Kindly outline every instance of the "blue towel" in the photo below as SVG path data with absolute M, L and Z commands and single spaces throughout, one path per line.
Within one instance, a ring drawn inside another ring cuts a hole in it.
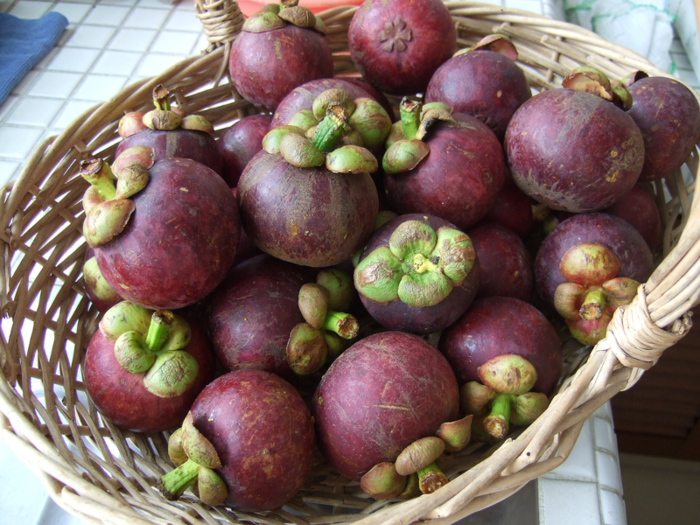
M 68 23 L 66 17 L 56 12 L 50 12 L 41 18 L 34 20 L 24 20 L 5 13 L 0 13 L 0 105 L 2 104 L 16 84 L 54 47 Z

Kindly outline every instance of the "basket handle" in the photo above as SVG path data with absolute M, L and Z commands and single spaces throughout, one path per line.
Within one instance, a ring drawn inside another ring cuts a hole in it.
M 214 81 L 214 85 L 218 85 L 223 76 L 227 72 L 228 59 L 232 42 L 240 32 L 244 22 L 244 17 L 237 2 L 232 0 L 195 0 L 196 16 L 202 22 L 205 34 L 210 44 L 204 52 L 209 53 L 224 45 L 223 59 Z

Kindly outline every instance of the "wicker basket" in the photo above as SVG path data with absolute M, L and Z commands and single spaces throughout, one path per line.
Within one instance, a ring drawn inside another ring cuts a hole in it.
M 124 433 L 102 418 L 85 394 L 81 373 L 82 356 L 99 317 L 85 296 L 81 272 L 84 250 L 82 196 L 87 185 L 78 174 L 79 161 L 89 156 L 111 157 L 117 140 L 117 121 L 126 112 L 150 108 L 152 87 L 162 82 L 189 112 L 202 114 L 220 129 L 233 120 L 257 111 L 224 81 L 216 86 L 211 80 L 222 77 L 224 58 L 243 20 L 236 2 L 198 0 L 198 13 L 213 44 L 205 55 L 184 60 L 156 77 L 129 86 L 108 101 L 87 111 L 57 137 L 51 137 L 37 147 L 17 181 L 2 190 L 2 313 L 13 320 L 3 320 L 0 347 L 0 438 L 34 471 L 57 504 L 88 523 L 215 523 L 316 524 L 320 523 L 405 524 L 423 518 L 445 525 L 504 499 L 531 480 L 561 464 L 569 454 L 587 417 L 616 393 L 631 386 L 690 326 L 688 311 L 697 302 L 700 292 L 700 206 L 690 207 L 699 155 L 694 151 L 681 171 L 654 185 L 665 225 L 664 243 L 659 266 L 631 305 L 616 312 L 606 339 L 593 348 L 573 349 L 561 387 L 545 413 L 531 426 L 494 447 L 462 451 L 449 472 L 451 482 L 434 493 L 404 502 L 371 500 L 354 484 L 320 461 L 302 491 L 283 509 L 253 515 L 221 507 L 209 508 L 190 495 L 176 503 L 167 502 L 155 488 L 157 477 L 173 468 L 167 454 L 167 434 Z M 642 58 L 579 27 L 523 12 L 464 2 L 447 2 L 458 30 L 459 46 L 465 46 L 494 31 L 510 35 L 520 53 L 519 62 L 536 90 L 554 88 L 571 68 L 583 64 L 595 65 L 616 79 L 639 68 L 655 75 L 665 75 Z M 322 12 L 335 58 L 336 74 L 356 74 L 347 50 L 347 29 L 356 7 L 347 6 Z

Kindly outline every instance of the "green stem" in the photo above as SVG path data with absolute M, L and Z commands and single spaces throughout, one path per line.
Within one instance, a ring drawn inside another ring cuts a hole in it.
M 601 287 L 597 287 L 590 289 L 586 295 L 579 312 L 581 316 L 584 320 L 593 321 L 601 318 L 607 301 L 606 298 L 606 293 Z
M 404 133 L 406 140 L 412 140 L 416 137 L 420 124 L 420 116 L 422 105 L 419 101 L 412 100 L 405 98 L 401 101 L 400 108 L 400 116 Z
M 484 426 L 489 434 L 496 439 L 502 439 L 507 435 L 509 426 L 511 407 L 515 396 L 507 394 L 498 394 L 492 404 L 490 414 L 484 420 Z
M 314 136 L 311 141 L 318 151 L 326 153 L 332 151 L 343 136 L 346 126 L 346 111 L 340 104 L 330 105 L 324 118 L 318 125 Z
M 438 467 L 435 462 L 434 462 L 417 472 L 420 490 L 424 494 L 429 494 L 435 491 L 444 485 L 449 481 L 446 475 Z
M 177 500 L 185 491 L 189 487 L 197 480 L 200 465 L 189 459 L 177 468 L 161 477 L 160 482 L 161 491 L 167 500 Z
M 113 200 L 116 196 L 116 184 L 115 186 L 116 177 L 113 173 L 108 164 L 100 159 L 92 159 L 81 164 L 81 176 L 96 189 L 99 195 L 106 201 Z
M 346 339 L 351 339 L 357 336 L 359 329 L 358 323 L 355 317 L 350 314 L 339 312 L 329 311 L 321 328 L 332 332 Z
M 159 85 L 154 88 L 153 93 L 153 100 L 155 108 L 159 110 L 171 111 L 170 97 L 170 93 L 163 85 Z
M 169 335 L 170 327 L 170 323 L 167 321 L 169 312 L 159 311 L 155 311 L 152 316 L 148 331 L 145 340 L 146 348 L 150 353 L 155 354 L 162 348 Z

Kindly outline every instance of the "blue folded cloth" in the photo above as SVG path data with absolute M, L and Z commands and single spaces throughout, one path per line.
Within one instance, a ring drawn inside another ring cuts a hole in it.
M 5 13 L 0 13 L 0 105 L 2 104 L 16 84 L 53 48 L 68 24 L 66 17 L 56 12 L 50 12 L 41 18 L 34 20 L 24 20 Z

